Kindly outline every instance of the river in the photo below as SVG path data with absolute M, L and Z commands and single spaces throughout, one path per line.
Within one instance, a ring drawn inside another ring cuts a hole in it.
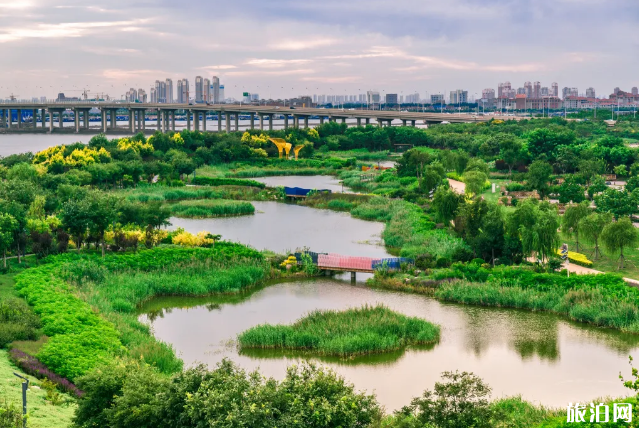
M 628 354 L 638 355 L 639 337 L 571 322 L 555 315 L 517 310 L 488 308 L 442 303 L 434 299 L 418 295 L 370 289 L 362 285 L 352 285 L 347 282 L 321 278 L 321 279 L 279 283 L 244 295 L 200 299 L 178 298 L 157 298 L 142 309 L 142 320 L 151 323 L 155 336 L 173 346 L 187 365 L 203 362 L 213 367 L 224 358 L 229 358 L 248 370 L 260 369 L 263 375 L 283 378 L 287 366 L 300 361 L 301 357 L 290 352 L 255 350 L 239 353 L 234 343 L 237 334 L 253 326 L 264 323 L 291 323 L 314 309 L 342 309 L 369 304 L 381 303 L 398 312 L 423 318 L 441 325 L 441 341 L 434 346 L 360 358 L 350 361 L 323 358 L 314 360 L 327 365 L 353 383 L 358 389 L 376 393 L 379 401 L 390 411 L 407 404 L 426 389 L 431 389 L 443 371 L 471 371 L 484 379 L 493 389 L 493 398 L 520 394 L 528 400 L 550 406 L 564 407 L 570 402 L 587 402 L 601 396 L 620 396 L 626 393 L 618 378 L 619 371 L 629 374 Z

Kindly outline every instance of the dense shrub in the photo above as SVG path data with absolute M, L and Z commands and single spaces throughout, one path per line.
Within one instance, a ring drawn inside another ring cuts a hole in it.
M 39 329 L 41 326 L 40 319 L 23 300 L 12 298 L 0 301 L 0 348 L 6 347 L 10 343 L 17 340 L 36 340 L 39 336 Z
M 222 185 L 247 186 L 262 188 L 266 188 L 266 184 L 253 180 L 247 180 L 232 178 L 221 178 L 203 177 L 199 176 L 192 179 L 192 184 L 199 185 L 219 186 Z

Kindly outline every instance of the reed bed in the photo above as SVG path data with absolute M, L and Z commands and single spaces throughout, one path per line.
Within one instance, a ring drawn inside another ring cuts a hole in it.
M 171 213 L 177 217 L 192 218 L 206 218 L 232 216 L 249 215 L 254 214 L 255 208 L 250 202 L 227 200 L 215 200 L 194 200 L 184 201 L 170 206 Z
M 314 311 L 291 325 L 259 325 L 244 332 L 238 336 L 238 342 L 241 348 L 273 348 L 308 351 L 316 354 L 346 357 L 399 350 L 407 346 L 436 343 L 439 338 L 440 330 L 438 326 L 421 319 L 407 316 L 394 312 L 383 306 L 366 306 L 341 311 Z
M 176 188 L 160 186 L 152 187 L 142 187 L 133 190 L 125 191 L 126 199 L 132 202 L 151 202 L 155 201 L 164 202 L 171 202 L 185 200 L 210 199 L 254 200 L 263 200 L 267 198 L 267 192 L 259 188 L 254 187 L 231 185 L 224 185 L 213 187 L 192 187 Z

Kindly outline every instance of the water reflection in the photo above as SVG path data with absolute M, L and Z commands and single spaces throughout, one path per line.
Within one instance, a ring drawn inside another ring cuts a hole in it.
M 523 394 L 524 398 L 553 406 L 565 406 L 568 401 L 587 400 L 606 395 L 619 396 L 626 393 L 618 378 L 619 370 L 627 370 L 627 354 L 636 354 L 639 344 L 639 337 L 571 322 L 552 314 L 495 308 L 485 308 L 440 302 L 423 296 L 376 290 L 324 278 L 314 280 L 292 281 L 253 290 L 242 294 L 192 299 L 163 298 L 151 301 L 143 309 L 142 319 L 150 322 L 157 337 L 173 345 L 187 364 L 201 361 L 213 366 L 227 356 L 248 370 L 259 369 L 264 375 L 282 378 L 288 365 L 310 358 L 329 366 L 355 384 L 357 388 L 377 393 L 378 400 L 390 410 L 401 407 L 438 381 L 441 372 L 448 370 L 469 370 L 484 378 L 493 389 L 495 396 Z M 410 316 L 417 316 L 442 326 L 440 343 L 423 348 L 408 348 L 402 351 L 347 360 L 331 358 L 316 358 L 304 353 L 272 350 L 248 350 L 239 352 L 234 342 L 238 333 L 261 323 L 290 324 L 314 309 L 341 309 L 382 302 L 392 309 Z

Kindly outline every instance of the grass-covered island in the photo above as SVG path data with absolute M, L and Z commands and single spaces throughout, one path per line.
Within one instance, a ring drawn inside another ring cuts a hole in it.
M 432 344 L 438 341 L 440 333 L 438 326 L 421 319 L 407 316 L 394 312 L 383 306 L 365 306 L 341 311 L 314 311 L 291 325 L 259 325 L 244 332 L 237 337 L 240 348 L 264 348 L 298 350 L 308 351 L 317 354 L 345 357 L 398 350 L 410 345 Z

